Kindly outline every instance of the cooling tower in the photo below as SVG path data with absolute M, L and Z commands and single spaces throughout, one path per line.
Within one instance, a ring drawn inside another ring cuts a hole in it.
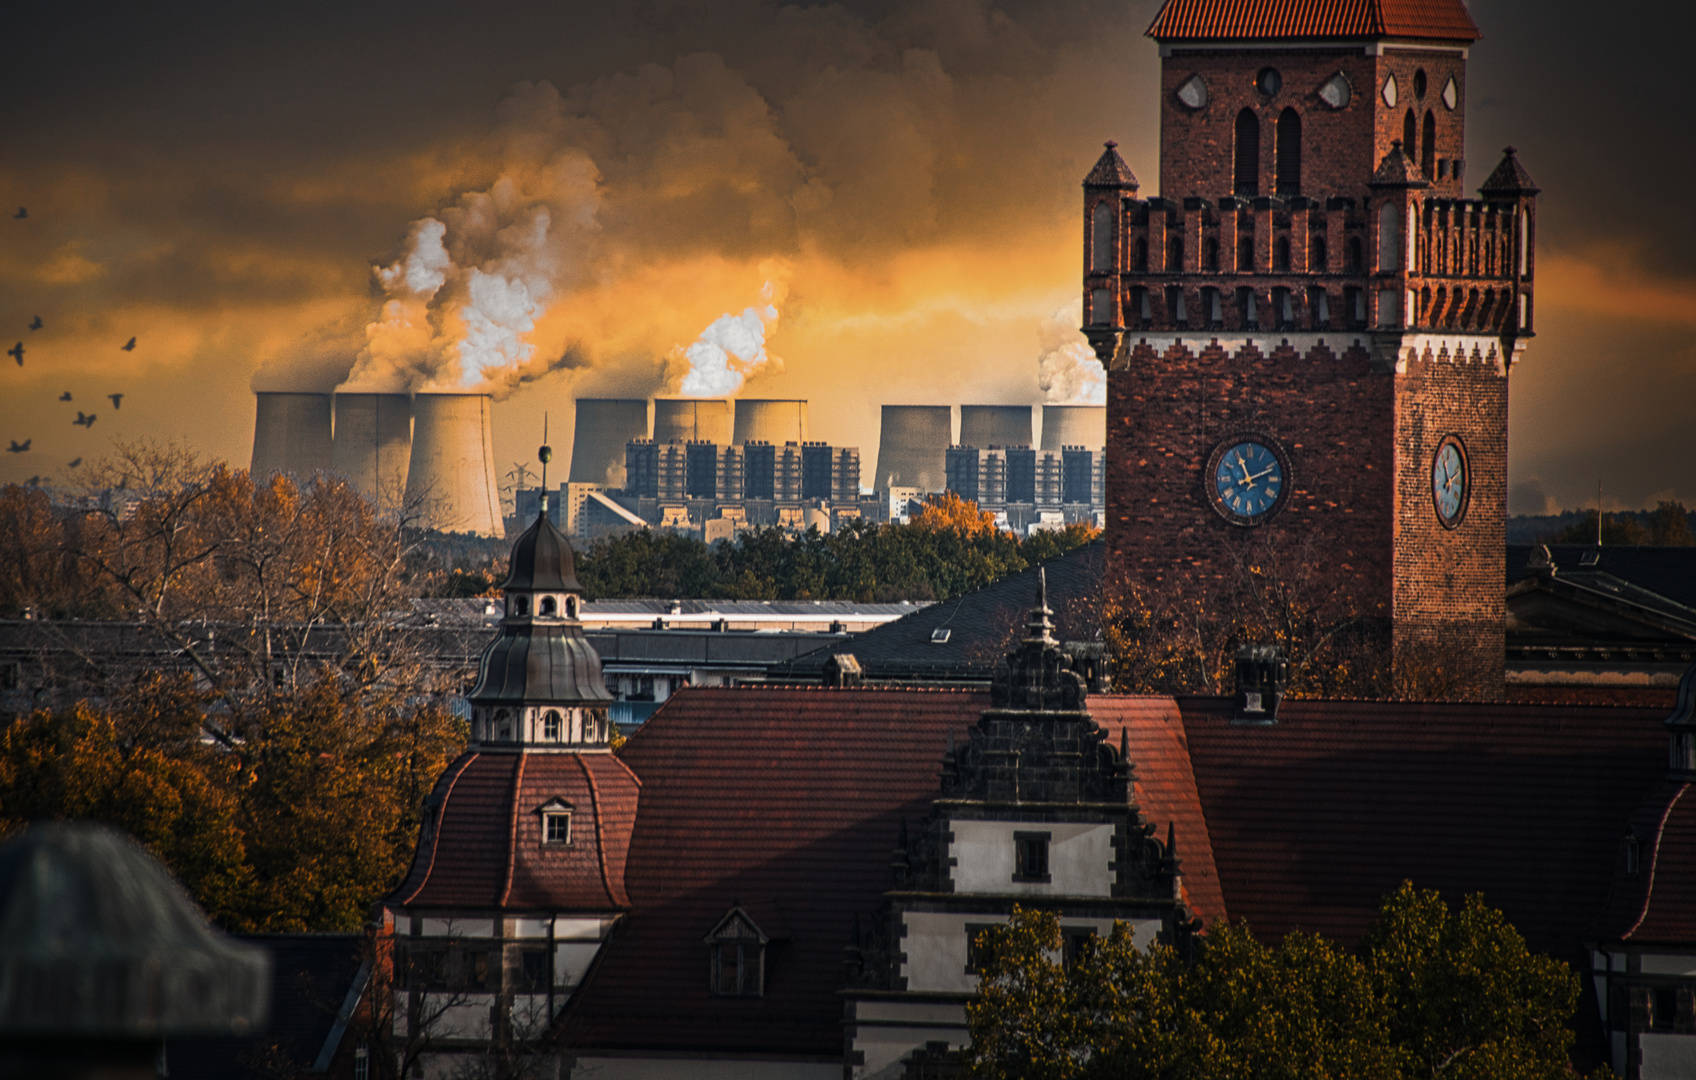
M 734 445 L 762 441 L 778 446 L 791 442 L 801 443 L 807 441 L 807 401 L 798 399 L 740 399 L 735 402 Z
M 883 405 L 878 458 L 875 475 L 874 488 L 882 493 L 892 486 L 911 486 L 928 493 L 942 491 L 946 485 L 945 461 L 947 449 L 951 441 L 951 408 L 947 406 L 919 406 Z
M 657 443 L 700 441 L 729 445 L 731 440 L 731 418 L 729 401 L 719 399 L 657 398 L 654 402 L 653 438 Z
M 602 484 L 617 488 L 624 487 L 626 444 L 633 439 L 646 439 L 649 433 L 647 401 L 640 399 L 578 399 L 568 482 Z
M 331 394 L 320 393 L 256 392 L 257 409 L 251 468 L 252 475 L 261 480 L 277 472 L 290 473 L 303 480 L 315 472 L 331 468 Z
M 959 445 L 983 449 L 991 446 L 1002 447 L 1027 447 L 1032 445 L 1032 406 L 976 405 L 962 405 Z
M 384 506 L 398 506 L 404 494 L 411 446 L 411 400 L 408 394 L 337 393 L 334 398 L 335 427 L 330 466 L 362 494 Z
M 413 413 L 415 421 L 406 488 L 407 506 L 417 506 L 423 526 L 443 531 L 491 536 L 502 536 L 502 522 L 493 461 L 490 414 L 491 397 L 479 394 L 421 392 L 414 396 Z
M 1106 411 L 1105 406 L 1076 405 L 1046 405 L 1043 409 L 1043 430 L 1040 450 L 1060 453 L 1064 446 L 1079 446 L 1094 450 L 1104 449 L 1105 443 Z

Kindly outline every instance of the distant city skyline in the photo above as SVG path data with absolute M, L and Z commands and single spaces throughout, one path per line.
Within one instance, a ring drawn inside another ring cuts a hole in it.
M 0 336 L 23 362 L 0 365 L 0 438 L 30 447 L 0 456 L 0 482 L 70 479 L 117 438 L 170 437 L 245 467 L 253 431 L 253 388 L 310 389 L 488 377 L 506 396 L 494 406 L 495 461 L 532 460 L 547 411 L 555 447 L 570 446 L 573 398 L 676 393 L 682 387 L 812 401 L 811 437 L 871 451 L 881 404 L 1028 403 L 1095 392 L 1073 331 L 1081 250 L 1080 181 L 1106 138 L 1116 140 L 1147 194 L 1158 193 L 1156 45 L 1142 36 L 1159 0 L 1077 5 L 1007 2 L 776 6 L 767 4 L 507 5 L 478 15 L 389 4 L 238 9 L 193 2 L 144 11 L 115 5 L 45 6 L 15 16 L 0 140 L 21 150 L 0 164 Z M 1541 188 L 1537 337 L 1511 378 L 1510 511 L 1593 506 L 1598 478 L 1609 508 L 1696 499 L 1696 465 L 1686 450 L 1688 402 L 1696 399 L 1696 214 L 1668 190 L 1696 164 L 1676 110 L 1680 9 L 1665 1 L 1599 17 L 1593 5 L 1476 0 L 1470 7 L 1485 36 L 1469 59 L 1468 187 L 1476 187 L 1509 140 Z

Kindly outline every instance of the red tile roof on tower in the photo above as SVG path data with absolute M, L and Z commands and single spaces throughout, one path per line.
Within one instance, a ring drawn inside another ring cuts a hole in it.
M 1668 943 L 1686 944 L 1696 937 L 1696 797 L 1689 793 L 1690 784 L 1670 782 L 1641 802 L 1628 827 L 1638 846 L 1638 863 L 1635 870 L 1627 866 L 1624 851 L 1625 829 L 1614 838 L 1620 854 L 1616 859 L 1612 893 L 1606 910 L 1596 922 L 1594 937 L 1601 942 Z
M 455 761 L 440 777 L 426 807 L 431 815 L 407 879 L 391 895 L 388 902 L 413 908 L 466 907 L 530 910 L 611 911 L 630 907 L 624 884 L 625 863 L 636 815 L 640 783 L 621 761 L 609 754 L 472 752 Z M 541 808 L 557 799 L 571 812 L 569 845 L 543 845 Z
M 951 733 L 960 741 L 989 705 L 989 694 L 965 691 L 740 687 L 687 689 L 672 698 L 627 744 L 620 757 L 644 779 L 640 814 L 625 879 L 634 909 L 608 943 L 570 1005 L 558 1036 L 573 1048 L 740 1052 L 841 1056 L 844 961 L 855 918 L 874 918 L 894 881 L 890 862 L 903 818 L 913 827 L 926 820 L 939 793 L 941 768 Z M 1116 747 L 1119 727 L 1130 722 L 1139 803 L 1161 839 L 1174 818 L 1187 891 L 1208 919 L 1222 913 L 1194 787 L 1184 762 L 1182 725 L 1171 699 L 1091 698 L 1088 704 Z M 777 947 L 766 996 L 755 999 L 717 998 L 708 993 L 704 937 L 734 905 L 781 921 L 787 936 Z
M 1342 38 L 1401 38 L 1469 42 L 1482 36 L 1462 0 L 1168 0 L 1146 33 L 1159 41 Z

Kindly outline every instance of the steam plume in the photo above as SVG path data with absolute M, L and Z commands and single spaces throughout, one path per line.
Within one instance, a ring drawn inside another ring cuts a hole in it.
M 768 365 L 780 371 L 782 361 L 768 354 L 765 345 L 767 331 L 776 322 L 779 313 L 773 302 L 773 286 L 768 282 L 762 293 L 763 305 L 747 307 L 741 314 L 726 313 L 709 325 L 696 341 L 681 351 L 688 368 L 679 388 L 684 396 L 719 397 L 732 395 L 739 391 L 749 377 Z
M 1038 341 L 1043 353 L 1039 356 L 1037 382 L 1050 404 L 1105 404 L 1105 371 L 1079 328 L 1082 319 L 1081 300 L 1061 308 L 1041 324 L 1038 331 Z

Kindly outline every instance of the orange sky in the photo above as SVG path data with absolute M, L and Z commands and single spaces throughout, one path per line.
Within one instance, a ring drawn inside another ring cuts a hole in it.
M 498 379 L 496 454 L 500 469 L 532 458 L 544 410 L 568 447 L 574 397 L 648 394 L 675 385 L 678 352 L 716 319 L 772 297 L 778 313 L 746 396 L 810 397 L 813 437 L 861 446 L 869 464 L 881 402 L 1036 402 L 1045 321 L 1076 301 L 1079 183 L 1104 138 L 1116 138 L 1135 171 L 1156 178 L 1156 48 L 1142 36 L 1156 2 L 795 4 L 646 2 L 606 12 L 600 6 L 515 4 L 476 13 L 306 4 L 284 12 L 181 3 L 154 12 L 96 5 L 33 12 L 6 67 L 5 98 L 28 106 L 0 118 L 0 201 L 30 208 L 26 219 L 0 216 L 0 333 L 26 347 L 25 366 L 0 369 L 0 440 L 31 440 L 31 451 L 0 457 L 0 481 L 64 478 L 117 437 L 182 437 L 207 453 L 246 464 L 254 387 L 330 389 L 359 364 L 360 378 L 459 377 L 458 342 L 486 311 L 479 356 L 530 354 Z M 1468 158 L 1489 163 L 1512 140 L 1543 191 L 1537 338 L 1512 378 L 1512 457 L 1515 511 L 1592 499 L 1599 475 L 1621 505 L 1678 497 L 1696 505 L 1685 405 L 1696 390 L 1696 242 L 1692 211 L 1669 196 L 1653 175 L 1689 176 L 1691 150 L 1650 144 L 1658 119 L 1671 124 L 1670 48 L 1638 23 L 1599 30 L 1585 7 L 1481 0 L 1472 5 L 1487 38 L 1473 52 Z M 375 271 L 397 267 L 391 281 L 436 282 L 425 259 L 408 279 L 409 235 L 420 220 L 444 221 L 452 265 L 430 295 L 384 286 Z M 97 414 L 93 428 L 72 426 L 77 409 Z

